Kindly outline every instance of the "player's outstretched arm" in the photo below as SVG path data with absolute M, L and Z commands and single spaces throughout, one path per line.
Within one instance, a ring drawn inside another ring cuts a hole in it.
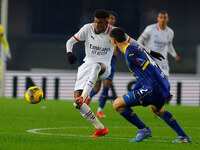
M 180 58 L 177 54 L 173 46 L 172 42 L 169 42 L 168 45 L 168 53 L 172 56 L 174 57 L 176 62 L 180 61 Z
M 77 59 L 75 55 L 73 54 L 72 49 L 73 49 L 73 45 L 78 42 L 74 37 L 72 37 L 67 41 L 66 45 L 66 49 L 68 58 L 68 62 L 71 64 L 75 64 Z
M 143 39 L 141 35 L 137 40 L 137 42 L 138 42 L 143 45 L 145 45 L 145 40 L 144 37 Z
M 132 44 L 134 44 L 138 45 L 144 49 L 149 53 L 155 58 L 159 60 L 165 59 L 164 56 L 157 52 L 155 52 L 151 50 L 137 41 L 132 38 L 131 38 L 129 42 Z

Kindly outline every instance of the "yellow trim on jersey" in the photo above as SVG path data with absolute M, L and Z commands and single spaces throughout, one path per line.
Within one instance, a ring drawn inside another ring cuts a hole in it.
M 129 54 L 129 56 L 133 56 L 135 54 L 133 53 L 131 54 Z
M 124 48 L 124 53 L 126 53 L 126 51 L 127 47 L 131 44 L 129 42 Z
M 142 70 L 145 70 L 146 68 L 150 62 L 148 61 L 147 61 L 142 68 Z
M 133 93 L 134 98 L 136 98 L 135 95 L 134 90 Z
M 128 94 L 125 95 L 129 98 L 130 98 Z

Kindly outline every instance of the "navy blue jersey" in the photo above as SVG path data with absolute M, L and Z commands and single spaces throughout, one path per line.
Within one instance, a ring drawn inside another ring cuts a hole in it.
M 127 44 L 127 45 L 124 50 L 125 50 L 125 56 L 126 62 L 130 71 L 132 74 L 141 85 L 142 86 L 158 86 L 162 94 L 163 98 L 167 98 L 166 99 L 170 97 L 170 85 L 167 78 L 155 62 L 149 53 L 148 53 L 138 45 L 133 45 Z

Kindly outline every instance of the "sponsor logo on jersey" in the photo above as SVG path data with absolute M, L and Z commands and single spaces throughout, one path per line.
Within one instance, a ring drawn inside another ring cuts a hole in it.
M 97 46 L 90 44 L 90 49 L 92 49 L 92 52 L 91 53 L 98 55 L 106 55 L 110 50 L 110 48 L 103 47 L 99 46 Z

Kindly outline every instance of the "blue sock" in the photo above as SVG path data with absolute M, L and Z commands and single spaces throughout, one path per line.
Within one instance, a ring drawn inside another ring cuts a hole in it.
M 176 120 L 174 116 L 170 113 L 169 113 L 167 110 L 161 118 L 178 134 L 178 136 L 186 136 L 185 132 L 183 130 L 179 124 Z
M 99 99 L 100 102 L 99 107 L 101 107 L 103 109 L 105 105 L 108 95 L 109 87 L 103 87 L 103 91 L 100 97 L 100 101 Z
M 146 126 L 140 119 L 136 114 L 131 108 L 127 108 L 123 110 L 120 114 L 128 121 L 137 127 L 138 129 L 142 129 L 146 127 Z
M 97 90 L 96 92 L 93 88 L 90 93 L 90 98 L 93 99 L 91 98 L 99 92 Z

